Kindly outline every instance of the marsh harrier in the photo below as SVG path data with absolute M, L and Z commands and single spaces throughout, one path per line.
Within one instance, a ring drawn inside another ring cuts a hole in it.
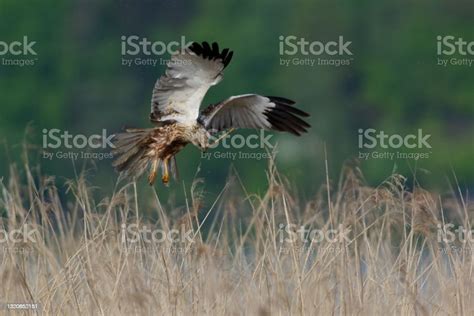
M 148 178 L 150 185 L 154 183 L 159 167 L 162 171 L 162 182 L 167 185 L 170 172 L 176 177 L 177 169 L 175 155 L 190 142 L 204 152 L 209 146 L 211 138 L 217 134 L 238 128 L 252 128 L 288 132 L 298 136 L 307 131 L 310 125 L 299 117 L 309 117 L 307 113 L 293 106 L 295 102 L 285 98 L 252 94 L 233 96 L 216 104 L 211 105 L 200 112 L 201 103 L 209 88 L 222 80 L 224 70 L 230 62 L 234 53 L 227 48 L 220 51 L 217 42 L 210 45 L 206 42 L 200 44 L 196 42 L 183 50 L 174 54 L 168 64 L 165 74 L 159 78 L 154 87 L 152 95 L 150 120 L 157 127 L 145 129 L 126 129 L 125 133 L 116 134 L 114 154 L 118 156 L 113 165 L 123 175 L 129 177 L 139 177 L 147 168 L 151 169 Z

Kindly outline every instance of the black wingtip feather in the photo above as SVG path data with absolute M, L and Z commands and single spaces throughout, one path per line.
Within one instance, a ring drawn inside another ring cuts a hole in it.
M 296 102 L 282 97 L 268 96 L 266 97 L 269 98 L 271 102 L 282 108 L 285 108 L 287 111 L 300 116 L 305 117 L 310 117 L 310 114 L 299 109 L 293 106 Z
M 279 97 L 269 96 L 270 101 L 275 104 L 275 106 L 267 109 L 264 114 L 273 128 L 279 131 L 285 131 L 293 134 L 297 136 L 300 136 L 308 131 L 306 130 L 312 126 L 300 117 L 309 117 L 309 114 L 292 106 L 295 102 L 291 100 L 285 98 Z
M 290 105 L 292 105 L 296 103 L 295 101 L 282 97 L 274 96 L 267 96 L 271 101 L 275 101 L 279 103 Z
M 297 125 L 305 128 L 309 128 L 311 127 L 310 124 L 305 121 L 299 117 L 295 115 L 290 112 L 285 110 L 286 109 L 278 106 L 277 107 L 272 109 L 275 114 L 278 115 L 279 115 L 293 122 Z
M 274 127 L 278 127 L 280 131 L 285 131 L 297 136 L 301 136 L 301 133 L 308 132 L 304 129 L 302 129 L 296 125 L 276 115 L 269 113 L 266 114 L 266 115 L 269 121 L 272 125 Z
M 193 43 L 191 44 L 193 45 L 190 45 L 189 49 L 195 53 L 195 54 L 200 55 L 201 55 L 201 54 L 203 50 L 200 44 L 196 42 L 195 42 Z
M 194 53 L 202 58 L 212 60 L 216 60 L 220 59 L 225 67 L 229 64 L 233 56 L 233 52 L 226 48 L 220 53 L 219 45 L 214 41 L 211 45 L 207 42 L 203 42 L 200 44 L 194 41 L 188 48 Z
M 230 62 L 233 56 L 233 51 L 230 51 L 228 54 L 223 60 L 224 67 L 228 67 L 227 66 Z
M 209 58 L 210 59 L 212 52 L 211 48 L 208 42 L 203 42 L 202 44 L 203 50 L 202 57 L 206 59 L 207 58 Z
M 217 56 L 215 55 L 219 55 L 219 48 L 217 43 L 215 42 L 213 42 L 212 45 L 212 55 Z
M 229 50 L 230 49 L 226 48 L 221 52 L 220 57 L 223 61 L 227 55 L 229 51 Z

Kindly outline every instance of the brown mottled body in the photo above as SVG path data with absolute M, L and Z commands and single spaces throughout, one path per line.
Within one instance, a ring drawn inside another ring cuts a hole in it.
M 124 172 L 127 176 L 138 177 L 145 171 L 149 165 L 150 171 L 148 178 L 150 185 L 154 183 L 160 165 L 162 170 L 162 182 L 166 185 L 169 181 L 170 170 L 176 179 L 178 173 L 176 164 L 175 155 L 189 143 L 192 143 L 202 149 L 207 148 L 209 135 L 205 129 L 199 124 L 189 126 L 177 123 L 173 123 L 150 129 L 129 129 L 124 133 L 116 135 L 116 138 L 114 154 L 119 156 L 113 165 L 121 172 Z
M 154 141 L 149 144 L 149 150 L 147 154 L 152 162 L 151 171 L 148 178 L 148 182 L 152 185 L 154 183 L 156 176 L 159 162 L 162 161 L 163 170 L 162 181 L 164 184 L 168 184 L 169 180 L 169 161 L 174 158 L 175 155 L 190 142 L 186 137 L 185 129 L 178 124 L 170 124 L 172 125 L 167 125 L 157 128 L 153 131 L 151 139 Z

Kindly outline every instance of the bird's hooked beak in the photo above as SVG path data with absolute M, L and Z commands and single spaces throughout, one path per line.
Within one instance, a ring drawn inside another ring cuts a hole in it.
M 208 141 L 206 139 L 206 141 L 201 147 L 201 151 L 205 153 L 205 151 L 206 153 L 210 145 Z
M 206 152 L 209 146 L 210 145 L 206 142 L 203 142 L 199 140 L 196 140 L 192 141 L 192 144 L 200 150 L 200 151 L 205 152 Z

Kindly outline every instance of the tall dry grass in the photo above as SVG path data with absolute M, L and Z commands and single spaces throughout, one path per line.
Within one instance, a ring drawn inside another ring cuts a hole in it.
M 375 188 L 367 186 L 357 167 L 346 167 L 338 181 L 331 182 L 330 177 L 310 201 L 299 201 L 271 161 L 268 171 L 268 190 L 260 195 L 248 193 L 237 175 L 232 176 L 215 202 L 209 205 L 204 203 L 204 184 L 197 181 L 188 189 L 181 208 L 172 209 L 160 200 L 158 191 L 131 183 L 119 184 L 112 194 L 97 201 L 93 189 L 82 176 L 68 182 L 68 194 L 64 197 L 59 194 L 54 178 L 34 174 L 27 164 L 18 169 L 12 166 L 9 175 L 1 180 L 0 209 L 3 213 L 1 225 L 5 234 L 25 225 L 34 231 L 33 239 L 25 242 L 2 240 L 0 252 L 0 303 L 39 303 L 37 314 L 52 315 L 388 315 L 470 315 L 474 314 L 472 242 L 439 242 L 439 225 L 450 222 L 470 228 L 473 208 L 458 190 L 442 196 L 428 192 L 419 187 L 407 191 L 404 177 L 395 174 Z M 146 241 L 144 233 L 136 243 L 123 230 L 134 224 L 163 232 L 191 230 L 190 239 L 179 241 Z M 288 227 L 295 230 L 300 226 L 326 232 L 330 229 L 350 229 L 349 238 L 306 243 L 283 231 Z M 147 190 L 148 201 L 137 200 L 137 190 Z M 158 220 L 148 219 L 142 210 L 151 208 Z M 15 313 L 2 305 L 0 313 Z

